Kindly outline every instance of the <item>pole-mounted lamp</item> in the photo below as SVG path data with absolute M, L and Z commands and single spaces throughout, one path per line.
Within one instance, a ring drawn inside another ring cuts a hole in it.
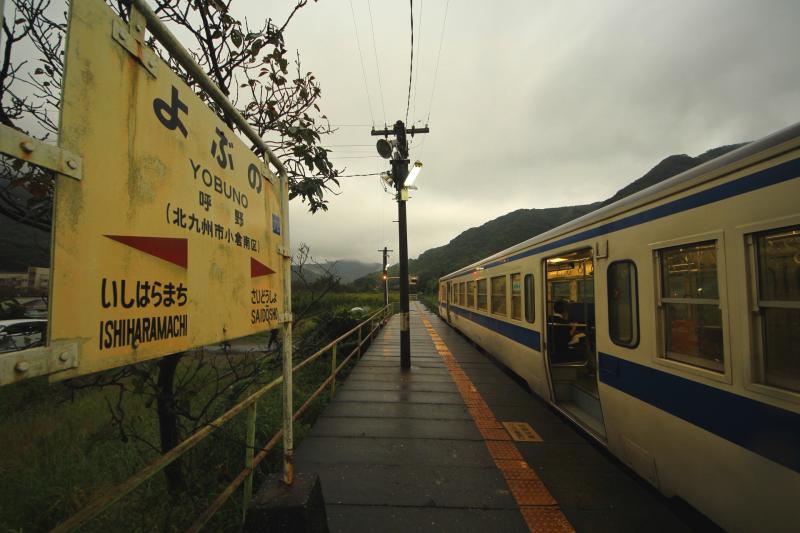
M 423 165 L 418 159 L 409 172 L 404 184 L 405 187 L 409 187 L 413 186 L 413 185 L 420 173 Z

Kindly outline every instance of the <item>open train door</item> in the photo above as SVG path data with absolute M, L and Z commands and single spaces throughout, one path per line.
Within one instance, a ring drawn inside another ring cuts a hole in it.
M 597 355 L 595 327 L 594 275 L 592 249 L 586 249 L 548 258 L 544 261 L 546 292 L 546 356 L 555 404 L 578 423 L 600 437 L 605 439 L 605 430 L 597 383 Z

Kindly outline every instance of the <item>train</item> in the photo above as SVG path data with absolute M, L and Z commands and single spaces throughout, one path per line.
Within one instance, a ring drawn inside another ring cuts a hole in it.
M 533 391 L 667 497 L 680 497 L 727 531 L 800 531 L 800 122 L 440 278 L 439 315 L 529 384 Z

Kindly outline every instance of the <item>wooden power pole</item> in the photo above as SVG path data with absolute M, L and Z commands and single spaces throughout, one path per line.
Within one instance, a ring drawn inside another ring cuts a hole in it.
M 408 189 L 404 186 L 409 170 L 407 134 L 429 133 L 429 127 L 407 129 L 402 121 L 398 120 L 395 124 L 393 129 L 372 130 L 371 135 L 387 137 L 393 134 L 395 138 L 391 161 L 392 169 L 392 181 L 397 192 L 399 231 L 399 252 L 401 323 L 400 341 L 401 347 L 401 368 L 405 370 L 410 369 L 410 335 L 409 312 L 409 286 L 408 263 L 406 207 L 408 197 Z

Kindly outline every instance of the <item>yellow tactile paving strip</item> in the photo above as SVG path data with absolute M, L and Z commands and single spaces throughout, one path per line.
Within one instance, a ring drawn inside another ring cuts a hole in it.
M 538 533 L 557 533 L 574 532 L 574 529 L 558 507 L 557 503 L 539 478 L 526 462 L 502 424 L 498 422 L 493 413 L 429 321 L 421 314 L 421 319 L 432 340 L 438 353 L 443 360 L 484 440 L 488 450 L 496 465 L 503 475 L 520 509 L 522 515 L 530 531 Z

